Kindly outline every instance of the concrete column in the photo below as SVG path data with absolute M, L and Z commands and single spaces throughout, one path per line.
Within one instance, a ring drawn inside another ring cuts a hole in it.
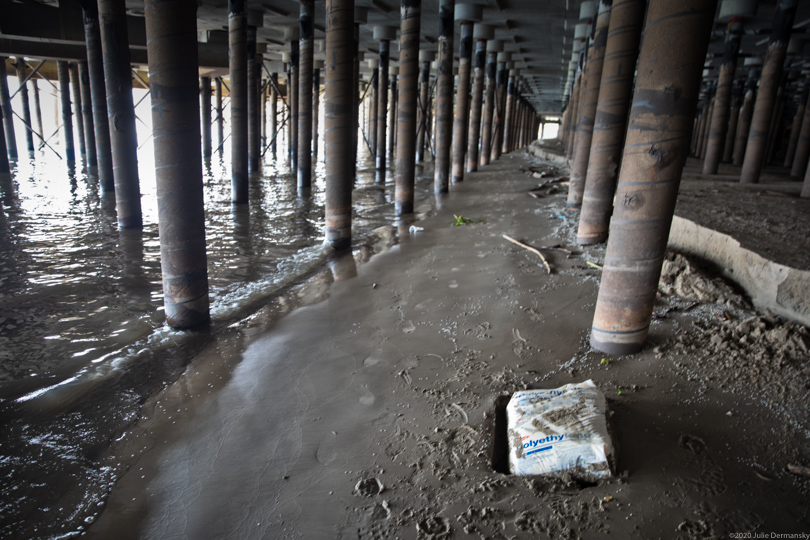
M 115 183 L 116 205 L 119 229 L 142 228 L 142 219 L 137 157 L 137 140 L 132 89 L 132 77 L 129 48 L 125 0 L 98 0 L 100 28 L 111 145 Z
M 368 141 L 371 148 L 371 154 L 376 157 L 377 151 L 377 133 L 379 105 L 379 95 L 380 91 L 379 84 L 379 62 L 377 58 L 373 60 L 369 60 L 369 64 L 373 66 L 373 73 L 371 81 L 371 93 L 369 97 L 368 132 Z
M 20 95 L 22 112 L 24 123 L 32 129 L 33 125 L 31 119 L 29 100 L 28 87 L 26 80 L 26 64 L 22 56 L 18 56 L 15 63 L 16 71 L 20 88 L 18 92 Z M 34 151 L 34 147 L 33 134 L 31 129 L 25 129 L 26 138 L 26 142 L 29 155 L 33 155 Z M 70 98 L 68 94 L 68 103 L 70 102 Z
M 727 132 L 725 138 L 722 162 L 727 163 L 731 163 L 733 154 L 736 133 L 742 102 L 742 96 L 739 89 L 732 91 L 732 100 Z
M 8 158 L 16 160 L 18 156 L 14 129 L 13 114 L 8 87 L 6 62 L 7 58 L 0 56 L 0 108 L 2 108 L 3 118 L 3 126 L 5 134 L 6 146 Z
M 298 116 L 297 158 L 298 186 L 302 189 L 310 189 L 312 180 L 312 132 L 313 82 L 314 40 L 314 0 L 300 0 L 299 32 L 300 36 L 299 41 Z
M 102 53 L 97 7 L 96 2 L 88 2 L 83 5 L 84 27 L 88 62 L 87 66 L 91 96 L 99 180 L 102 195 L 114 195 L 115 189 L 111 145 Z
M 688 153 L 689 141 L 706 53 L 710 37 L 717 2 L 704 0 L 651 0 L 647 12 L 644 40 L 641 46 L 638 71 L 616 199 L 618 203 L 613 216 L 590 340 L 592 347 L 611 354 L 631 354 L 641 349 L 648 333 L 680 178 Z
M 362 54 L 359 50 L 360 32 L 360 25 L 367 23 L 367 16 L 368 8 L 364 7 L 354 6 L 353 48 L 352 98 L 353 108 L 352 118 L 353 124 L 351 135 L 352 145 L 350 149 L 351 159 L 351 177 L 353 183 L 356 176 L 360 123 L 360 110 L 361 106 L 360 95 L 360 63 Z
M 719 73 L 712 116 L 710 123 L 706 154 L 703 166 L 703 175 L 716 174 L 724 149 L 729 120 L 731 96 L 736 68 L 738 55 L 743 28 L 742 20 L 734 18 L 730 21 L 727 28 L 723 56 Z
M 496 78 L 497 56 L 499 51 L 495 50 L 489 51 L 490 48 L 502 48 L 502 43 L 496 40 L 492 40 L 488 42 L 486 74 L 487 78 L 481 132 L 481 146 L 479 158 L 479 166 L 489 165 L 492 144 L 493 128 L 494 121 Z
M 597 108 L 602 78 L 605 53 L 609 30 L 612 2 L 608 0 L 600 0 L 596 20 L 594 21 L 583 82 L 576 126 L 576 135 L 567 201 L 567 208 L 581 208 L 590 154 Z
M 773 161 L 773 156 L 782 133 L 784 130 L 783 121 L 785 101 L 784 95 L 785 85 L 787 81 L 786 72 L 783 72 L 782 80 L 778 88 L 773 113 L 771 120 L 766 147 L 766 156 L 764 165 L 770 165 Z
M 257 63 L 257 26 L 251 24 L 254 20 L 253 12 L 248 12 L 247 17 L 248 22 L 247 29 L 246 78 L 247 119 L 248 174 L 260 171 L 260 121 L 258 81 L 260 77 L 259 67 Z
M 321 70 L 323 65 L 323 61 L 316 61 L 312 64 L 316 67 L 313 68 L 313 94 L 312 117 L 312 154 L 317 158 L 319 150 L 319 116 L 320 102 Z
M 300 105 L 299 101 L 300 95 L 299 85 L 300 79 L 299 73 L 300 51 L 300 40 L 299 28 L 288 29 L 289 35 L 284 35 L 290 39 L 291 52 L 290 55 L 290 69 L 288 81 L 288 99 L 290 106 L 290 139 L 289 143 L 290 147 L 291 165 L 293 170 L 298 171 L 298 152 L 300 135 L 299 130 L 299 125 Z
M 245 0 L 229 0 L 229 48 L 231 136 L 232 202 L 238 204 L 245 204 L 249 202 L 248 139 L 248 76 L 247 72 L 248 56 L 248 39 L 247 16 L 245 6 Z
M 490 153 L 490 160 L 494 161 L 500 158 L 504 136 L 504 129 L 506 109 L 506 88 L 508 76 L 506 65 L 510 53 L 506 52 L 499 52 L 497 57 L 498 63 L 496 81 L 495 110 L 493 128 L 493 135 Z
M 325 127 L 326 207 L 325 212 L 327 240 L 334 249 L 348 249 L 351 245 L 351 228 L 353 176 L 352 170 L 356 157 L 351 151 L 353 144 L 351 132 L 357 130 L 355 106 L 357 96 L 354 78 L 356 51 L 354 43 L 354 0 L 326 0 L 326 20 Z
M 290 60 L 291 56 L 289 53 L 283 53 L 284 61 L 286 69 L 286 93 L 287 97 L 286 106 L 286 129 L 287 158 L 290 163 L 293 164 L 292 149 L 291 143 L 293 134 L 293 126 L 292 107 L 293 99 L 292 92 L 293 84 L 291 78 L 291 64 Z
M 455 20 L 460 22 L 459 65 L 455 111 L 453 125 L 451 180 L 454 184 L 463 181 L 464 175 L 464 166 L 467 143 L 467 129 L 469 116 L 470 90 L 470 80 L 474 21 L 482 19 L 482 6 L 471 4 L 456 4 L 455 9 Z
M 214 102 L 216 118 L 217 144 L 217 148 L 220 154 L 223 154 L 224 138 L 223 100 L 222 97 L 222 81 L 220 77 L 214 78 Z
M 209 323 L 209 307 L 204 209 L 200 137 L 196 17 L 196 4 L 183 0 L 145 0 L 144 8 L 147 37 L 147 51 L 149 64 L 154 138 L 161 143 L 154 145 L 164 304 L 167 323 L 174 328 L 190 328 Z
M 795 153 L 790 173 L 790 176 L 794 178 L 804 178 L 810 154 L 810 106 L 805 105 L 803 116 Z M 805 103 L 810 104 L 810 101 Z
M 434 168 L 434 193 L 445 193 L 449 192 L 451 157 L 453 110 L 453 49 L 454 33 L 453 16 L 455 0 L 440 0 L 439 7 L 439 15 L 438 62 L 436 92 L 436 154 Z
M 396 38 L 396 29 L 392 27 L 375 26 L 373 30 L 373 38 L 379 42 L 378 100 L 377 106 L 376 129 L 377 134 L 376 149 L 376 169 L 382 171 L 386 170 L 387 154 L 387 138 L 389 71 L 390 40 Z
M 394 155 L 396 138 L 395 139 L 396 132 L 397 82 L 398 68 L 394 67 L 389 67 L 390 87 L 389 105 L 388 132 L 388 144 L 387 149 L 389 154 Z
M 604 242 L 607 238 L 615 191 L 619 175 L 619 166 L 624 145 L 627 116 L 633 94 L 633 84 L 646 4 L 646 0 L 615 0 L 610 13 L 610 23 L 604 55 L 599 95 L 595 117 L 577 237 L 577 244 L 586 245 Z
M 417 84 L 419 67 L 418 62 L 420 34 L 421 0 L 401 0 L 399 98 L 397 116 L 397 145 L 395 165 L 395 214 L 400 215 L 413 213 L 414 207 L 415 157 L 416 135 L 416 114 L 418 94 Z
M 810 88 L 806 88 L 798 97 L 798 102 L 791 129 L 791 134 L 784 164 L 785 167 L 792 167 L 796 152 L 797 145 L 799 137 L 806 104 Z
M 735 146 L 733 154 L 733 165 L 738 166 L 743 164 L 746 150 L 748 137 L 750 130 L 756 96 L 757 76 L 757 70 L 750 68 L 743 101 L 738 122 L 737 132 L 735 138 Z
M 419 82 L 419 102 L 417 110 L 417 129 L 416 152 L 416 162 L 424 162 L 425 151 L 426 147 L 429 143 L 427 136 L 428 127 L 430 123 L 429 84 L 430 86 L 430 64 L 434 56 L 432 52 L 422 50 L 420 53 L 421 68 Z
M 32 86 L 34 98 L 34 116 L 36 123 L 37 132 L 40 137 L 44 138 L 44 132 L 42 120 L 42 116 L 40 98 L 40 94 L 36 78 L 32 78 L 30 81 Z M 84 118 L 84 124 L 87 125 L 87 118 Z M 93 148 L 93 155 L 95 155 L 95 148 Z M 86 61 L 81 63 L 86 64 Z M 92 128 L 92 121 L 91 123 L 91 130 Z
M 278 82 L 278 73 L 272 73 L 270 79 L 270 132 L 271 142 L 270 147 L 271 151 L 274 157 L 277 151 L 278 129 L 278 102 L 279 98 L 277 90 Z
M 573 99 L 570 120 L 570 124 L 568 128 L 568 139 L 566 149 L 566 158 L 570 161 L 573 157 L 574 149 L 574 145 L 576 137 L 576 125 L 578 117 L 580 98 L 582 93 L 583 81 L 583 55 L 580 55 L 580 60 L 576 78 L 572 93 Z
M 708 144 L 709 134 L 710 127 L 715 105 L 714 88 L 711 91 L 712 95 L 708 105 L 708 110 L 706 114 L 699 146 L 698 157 L 702 159 L 705 157 Z
M 98 164 L 96 148 L 95 129 L 94 125 L 92 101 L 90 83 L 87 62 L 82 61 L 78 63 L 78 73 L 80 92 L 81 115 L 83 119 L 84 136 L 87 155 L 87 165 L 95 168 Z M 38 123 L 41 131 L 42 122 L 39 107 L 39 101 L 36 81 L 34 81 L 35 99 Z
M 0 130 L 0 174 L 8 174 L 10 171 L 10 165 L 8 157 L 8 150 L 6 145 L 5 130 Z M 5 117 L 2 106 L 0 109 L 0 121 L 3 121 Z M 0 60 L 0 61 L 5 62 L 5 59 Z
M 797 0 L 780 0 L 774 19 L 764 63 L 749 133 L 740 181 L 742 183 L 758 183 L 764 160 L 768 134 L 787 48 L 797 7 Z
M 467 173 L 477 171 L 479 156 L 479 150 L 485 70 L 486 66 L 486 41 L 494 37 L 494 30 L 491 26 L 482 24 L 475 24 L 473 36 L 475 40 L 474 61 L 474 75 L 472 89 L 472 98 L 470 106 L 470 118 L 468 130 L 468 142 L 466 168 Z
M 507 83 L 507 93 L 505 110 L 504 131 L 502 147 L 502 153 L 508 153 L 511 149 L 511 133 L 514 122 L 514 85 L 515 69 L 509 70 L 509 75 Z
M 57 64 L 61 115 L 66 159 L 69 164 L 75 162 L 75 156 L 73 132 L 72 113 L 70 93 L 69 67 L 67 62 L 60 60 Z M 30 112 L 27 124 L 30 126 Z M 26 131 L 30 135 L 30 130 Z
M 72 99 L 76 112 L 75 116 L 79 143 L 80 155 L 86 160 L 87 155 L 86 144 L 84 136 L 84 122 L 81 107 L 81 91 L 77 63 L 69 63 L 71 85 Z
M 260 85 L 260 133 L 261 141 L 260 145 L 262 154 L 267 144 L 267 104 L 270 84 L 268 80 L 261 77 L 259 81 Z
M 208 77 L 200 77 L 200 91 L 201 123 L 202 149 L 202 156 L 205 158 L 210 158 L 212 154 L 211 123 L 211 79 Z

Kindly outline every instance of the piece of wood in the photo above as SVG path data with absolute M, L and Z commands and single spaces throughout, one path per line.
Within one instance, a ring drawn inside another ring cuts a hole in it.
M 505 234 L 501 236 L 508 241 L 513 243 L 539 256 L 546 268 L 549 274 L 551 273 L 550 267 L 547 261 L 540 251 L 532 247 L 522 243 L 509 236 Z
M 810 468 L 798 465 L 792 464 L 788 464 L 787 468 L 790 473 L 800 476 L 809 477 L 810 479 Z

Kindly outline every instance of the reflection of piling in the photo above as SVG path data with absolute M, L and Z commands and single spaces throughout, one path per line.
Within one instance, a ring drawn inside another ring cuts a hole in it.
M 493 117 L 495 105 L 496 74 L 497 58 L 497 51 L 493 51 L 488 53 L 486 72 L 487 79 L 483 115 L 483 121 L 481 129 L 481 147 L 479 159 L 479 165 L 483 166 L 489 164 L 492 141 Z M 490 44 L 498 43 L 490 40 Z
M 116 206 L 119 228 L 142 228 L 141 202 L 137 162 L 137 142 L 134 107 L 132 91 L 132 79 L 125 3 L 121 0 L 98 0 L 99 16 L 106 89 L 115 184 Z
M 765 154 L 769 130 L 774 110 L 784 62 L 797 6 L 797 0 L 781 0 L 774 17 L 773 24 L 764 61 L 746 148 L 740 180 L 741 183 L 758 183 L 765 158 Z
M 29 99 L 28 87 L 26 79 L 26 64 L 22 57 L 18 56 L 16 59 L 16 69 L 19 85 L 18 93 L 20 94 L 22 111 L 24 122 L 27 126 L 32 126 Z M 25 130 L 27 147 L 29 154 L 33 154 L 34 150 L 33 134 L 30 128 Z
M 477 170 L 478 162 L 483 90 L 485 70 L 486 52 L 486 39 L 476 39 L 474 57 L 474 74 L 472 88 L 472 98 L 470 106 L 470 114 L 468 132 L 468 141 L 466 165 L 466 172 L 473 172 Z M 476 25 L 476 29 L 480 29 L 482 25 Z
M 605 49 L 601 84 L 595 117 L 577 237 L 577 244 L 586 245 L 603 242 L 607 239 L 608 230 L 624 141 L 627 113 L 631 103 L 636 62 L 647 0 L 615 0 L 611 10 L 611 20 Z
M 326 202 L 325 215 L 327 240 L 334 249 L 348 249 L 351 245 L 351 227 L 353 178 L 352 165 L 356 160 L 351 151 L 353 145 L 352 130 L 356 131 L 355 103 L 356 99 L 354 75 L 354 0 L 326 0 L 326 15 L 327 23 L 325 45 L 326 49 L 324 107 L 324 147 L 326 182 Z
M 203 158 L 210 158 L 212 154 L 211 123 L 211 81 L 209 77 L 200 77 L 200 95 L 201 117 L 202 151 Z
M 75 161 L 75 156 L 70 92 L 69 69 L 67 61 L 59 60 L 57 64 L 61 115 L 66 158 L 69 163 Z M 30 113 L 28 123 L 30 126 Z M 30 129 L 28 133 L 30 136 Z
M 453 108 L 453 40 L 454 31 L 453 14 L 455 0 L 440 0 L 439 10 L 438 66 L 437 73 L 436 96 L 436 152 L 434 174 L 434 193 L 447 193 L 449 189 L 450 165 L 450 157 L 452 138 Z
M 314 0 L 300 0 L 300 33 L 298 70 L 299 74 L 298 83 L 298 101 L 297 170 L 299 188 L 307 189 L 311 186 L 312 172 L 312 110 L 313 78 L 313 64 L 314 42 L 313 36 Z
M 712 118 L 710 124 L 706 155 L 703 166 L 703 174 L 716 174 L 724 149 L 725 137 L 727 133 L 730 113 L 731 98 L 739 48 L 742 35 L 742 20 L 733 18 L 727 29 L 722 61 L 719 73 Z
M 455 113 L 453 124 L 453 131 L 451 177 L 452 183 L 457 183 L 463 181 L 464 175 L 464 166 L 467 143 L 467 127 L 469 115 L 469 108 L 471 76 L 472 41 L 474 24 L 470 21 L 461 21 L 460 30 L 459 59 L 458 78 Z M 471 6 L 468 4 L 462 4 L 459 6 Z
M 414 207 L 415 156 L 416 134 L 416 113 L 418 94 L 417 84 L 419 67 L 418 62 L 420 32 L 421 0 L 401 0 L 401 32 L 400 51 L 399 94 L 397 122 L 397 145 L 395 169 L 395 211 L 397 215 L 413 213 Z
M 248 160 L 248 103 L 247 58 L 248 54 L 247 31 L 247 19 L 244 0 L 229 0 L 229 52 L 230 86 L 229 90 L 230 100 L 231 132 L 232 203 L 247 203 L 249 199 Z
M 595 349 L 614 354 L 629 354 L 641 349 L 648 333 L 681 174 L 686 161 L 705 56 L 709 41 L 717 2 L 702 0 L 652 0 L 648 7 L 644 40 L 641 46 L 638 71 L 616 198 L 617 203 L 613 217 L 590 340 Z
M 0 56 L 0 107 L 3 113 L 3 125 L 7 147 L 7 157 L 16 160 L 18 156 L 17 152 L 15 132 L 14 133 L 13 110 L 11 104 L 7 78 L 6 57 Z
M 114 177 L 106 93 L 98 16 L 95 2 L 85 2 L 83 6 L 85 35 L 87 55 L 87 66 L 91 97 L 99 179 L 102 195 L 112 195 L 115 191 Z
M 378 83 L 378 102 L 377 106 L 376 131 L 377 138 L 376 143 L 376 170 L 385 170 L 387 157 L 387 131 L 388 101 L 389 75 L 389 56 L 390 40 L 376 36 L 379 40 L 379 60 Z M 374 31 L 377 33 L 382 30 L 375 27 Z
M 92 167 L 96 167 L 98 163 L 97 158 L 95 130 L 93 115 L 93 110 L 89 75 L 87 63 L 83 61 L 78 63 L 78 72 L 80 91 L 81 115 L 83 118 L 84 136 L 87 155 L 87 164 Z M 37 106 L 37 111 L 38 121 L 41 127 L 41 115 L 39 112 L 39 99 L 36 97 L 35 101 Z M 38 96 L 35 84 L 35 97 Z
M 87 158 L 86 142 L 84 135 L 84 122 L 82 112 L 80 83 L 77 63 L 71 63 L 69 66 L 73 105 L 75 108 L 75 114 L 80 154 L 83 158 Z
M 145 11 L 154 137 L 161 144 L 155 144 L 155 164 L 165 313 L 169 325 L 175 328 L 188 328 L 207 323 L 209 319 L 209 306 L 201 157 L 197 67 L 196 5 L 183 0 L 145 0 Z

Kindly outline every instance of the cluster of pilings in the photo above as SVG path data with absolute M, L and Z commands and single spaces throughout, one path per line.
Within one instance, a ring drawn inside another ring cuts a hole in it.
M 810 197 L 810 107 L 801 69 L 791 69 L 791 33 L 797 0 L 780 0 L 776 8 L 765 58 L 738 58 L 744 22 L 756 15 L 757 1 L 723 1 L 719 19 L 727 23 L 722 61 L 716 76 L 703 66 L 718 4 L 716 0 L 603 0 L 582 3 L 568 84 L 560 138 L 571 170 L 567 207 L 579 211 L 577 242 L 584 245 L 607 241 L 607 250 L 590 343 L 601 351 L 623 354 L 640 350 L 647 336 L 682 170 L 689 154 L 703 159 L 703 174 L 717 174 L 720 163 L 741 164 L 740 183 L 758 182 L 764 164 L 784 164 L 796 178 L 804 177 L 801 197 Z
M 144 0 L 149 81 L 134 73 L 149 89 L 151 98 L 165 312 L 171 327 L 186 328 L 208 323 L 209 315 L 201 161 L 221 151 L 230 137 L 232 201 L 236 206 L 249 203 L 251 175 L 261 171 L 262 158 L 269 149 L 276 158 L 277 140 L 286 127 L 287 157 L 303 193 L 311 186 L 317 146 L 321 83 L 324 87 L 324 151 L 326 175 L 325 239 L 337 250 L 351 247 L 352 194 L 359 144 L 366 144 L 382 180 L 391 161 L 394 166 L 396 213 L 399 217 L 414 212 L 414 181 L 418 162 L 435 161 L 435 193 L 447 193 L 450 184 L 463 181 L 465 175 L 534 140 L 540 124 L 533 107 L 524 96 L 524 83 L 500 40 L 494 39 L 494 27 L 482 23 L 482 5 L 440 0 L 438 52 L 423 46 L 421 0 L 402 0 L 400 26 L 374 26 L 373 35 L 380 47 L 372 59 L 359 50 L 360 27 L 367 22 L 367 8 L 356 6 L 354 0 L 326 0 L 325 41 L 315 42 L 315 0 L 300 0 L 299 26 L 283 29 L 290 50 L 282 55 L 287 86 L 282 92 L 278 74 L 267 69 L 264 59 L 268 44 L 258 42 L 258 30 L 263 24 L 263 9 L 250 9 L 246 0 L 228 0 L 228 77 L 210 75 L 198 63 L 196 3 L 185 0 Z M 76 162 L 73 122 L 78 122 L 79 154 L 88 169 L 98 175 L 101 192 L 115 198 L 120 229 L 142 228 L 131 60 L 124 0 L 82 0 L 87 60 L 57 62 L 66 161 Z M 42 132 L 35 75 L 38 68 L 27 70 L 24 58 L 16 58 L 27 150 L 32 156 L 39 144 L 49 145 Z M 0 95 L 4 132 L 0 139 L 0 173 L 7 173 L 18 154 L 4 57 L 0 60 Z M 28 91 L 29 82 L 33 85 L 39 131 L 32 124 Z M 223 86 L 230 101 L 229 135 L 224 129 Z M 461 41 L 454 45 L 454 20 L 460 23 Z M 396 66 L 391 60 L 391 48 L 399 40 Z M 364 78 L 364 60 L 372 74 Z

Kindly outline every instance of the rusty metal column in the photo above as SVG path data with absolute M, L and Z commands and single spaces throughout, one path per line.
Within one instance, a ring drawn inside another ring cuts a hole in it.
M 421 0 L 401 0 L 400 54 L 399 95 L 397 122 L 397 145 L 395 165 L 395 214 L 400 215 L 413 213 L 414 207 L 415 157 L 416 135 L 416 113 L 418 94 L 417 84 L 419 67 L 418 62 L 420 34 Z
M 798 97 L 797 107 L 791 130 L 791 135 L 784 163 L 784 167 L 792 167 L 795 156 L 805 110 L 805 106 L 810 92 L 810 87 L 806 87 Z
M 259 67 L 257 63 L 257 26 L 252 24 L 254 18 L 252 10 L 247 15 L 247 38 L 246 69 L 247 133 L 248 174 L 259 171 L 260 153 L 260 131 L 259 92 L 257 80 L 260 76 Z
M 78 130 L 78 137 L 80 154 L 86 161 L 87 155 L 86 144 L 84 136 L 84 123 L 81 106 L 81 93 L 79 76 L 77 63 L 69 63 L 72 96 L 76 114 L 76 122 Z
M 231 150 L 232 202 L 238 204 L 249 203 L 248 150 L 248 83 L 247 79 L 248 41 L 247 16 L 245 6 L 245 0 L 229 0 L 229 59 L 230 81 Z
M 765 150 L 770 124 L 787 49 L 797 6 L 797 0 L 780 0 L 774 19 L 756 100 L 740 179 L 740 183 L 758 183 L 765 156 Z
M 92 167 L 96 167 L 98 165 L 92 101 L 90 83 L 87 62 L 82 61 L 78 63 L 78 73 L 80 84 L 80 96 L 81 110 L 83 119 L 84 133 L 87 155 L 87 164 Z M 41 114 L 38 112 L 38 120 L 41 127 Z M 38 96 L 35 100 L 38 105 Z M 35 92 L 35 98 L 39 93 Z
M 434 56 L 432 51 L 421 50 L 419 54 L 419 58 L 421 65 L 419 84 L 419 98 L 417 110 L 417 128 L 416 151 L 416 162 L 424 162 L 426 145 L 430 143 L 427 137 L 427 132 L 429 124 L 430 108 L 429 101 L 430 69 L 430 64 Z
M 390 40 L 396 38 L 396 29 L 392 27 L 374 26 L 373 31 L 373 38 L 379 42 L 378 100 L 377 109 L 376 124 L 376 169 L 380 171 L 385 170 L 387 159 L 387 135 L 389 72 L 389 62 Z
M 739 88 L 732 91 L 732 99 L 730 115 L 728 125 L 727 133 L 725 137 L 725 142 L 722 161 L 724 163 L 731 163 L 733 154 L 736 133 L 742 101 L 742 96 L 739 91 Z
M 479 165 L 482 166 L 489 164 L 492 145 L 493 133 L 493 118 L 495 106 L 496 73 L 498 48 L 503 49 L 502 42 L 495 40 L 490 40 L 487 45 L 488 53 L 486 72 L 487 79 L 483 115 L 483 121 L 481 129 L 481 146 L 479 158 Z
M 494 29 L 488 25 L 477 23 L 474 27 L 473 37 L 476 41 L 474 55 L 474 76 L 472 88 L 472 98 L 470 108 L 470 117 L 468 131 L 468 141 L 466 167 L 467 172 L 477 171 L 479 155 L 484 80 L 486 64 L 486 42 L 494 37 Z
M 438 59 L 436 93 L 436 153 L 434 171 L 434 193 L 445 193 L 449 192 L 451 157 L 453 113 L 453 50 L 454 32 L 453 15 L 455 0 L 439 0 L 439 14 Z
M 214 102 L 216 114 L 217 148 L 221 155 L 224 151 L 224 124 L 223 111 L 222 88 L 222 81 L 220 77 L 214 79 L 214 95 L 215 97 Z
M 705 58 L 716 8 L 717 0 L 651 0 L 647 12 L 644 40 L 641 47 L 638 71 L 616 199 L 618 203 L 613 217 L 590 340 L 592 347 L 611 354 L 631 354 L 641 349 L 648 333 L 681 174 L 687 157 L 690 136 Z
M 104 71 L 113 166 L 115 183 L 116 205 L 119 229 L 142 228 L 142 217 L 137 158 L 137 140 L 134 107 L 132 92 L 132 77 L 128 37 L 125 0 L 98 0 L 99 18 Z
M 31 119 L 29 100 L 28 87 L 26 80 L 26 64 L 22 56 L 17 56 L 15 66 L 19 84 L 19 88 L 18 93 L 20 94 L 23 117 L 24 124 L 32 128 L 33 126 Z M 27 128 L 25 129 L 27 148 L 30 156 L 34 154 L 34 148 L 33 135 L 32 130 Z M 71 98 L 68 95 L 68 104 Z
M 790 176 L 794 178 L 800 178 L 804 177 L 810 155 L 810 106 L 805 106 L 804 112 L 794 158 L 791 166 Z
M 463 181 L 467 138 L 467 132 L 470 94 L 472 45 L 474 21 L 482 19 L 482 7 L 474 4 L 455 4 L 455 20 L 460 22 L 459 64 L 458 73 L 458 79 L 453 127 L 451 180 L 454 184 Z
M 205 158 L 210 158 L 212 154 L 211 123 L 211 81 L 209 77 L 200 77 L 200 84 L 201 119 L 202 149 L 202 156 Z
M 299 32 L 300 36 L 299 42 L 298 127 L 297 147 L 298 157 L 297 162 L 298 186 L 302 189 L 310 189 L 312 180 L 312 118 L 313 96 L 314 26 L 314 0 L 300 0 Z
M 388 129 L 388 144 L 387 149 L 389 154 L 394 155 L 395 151 L 396 133 L 397 82 L 398 68 L 393 66 L 389 67 L 390 87 Z
M 719 73 L 712 116 L 710 124 L 707 148 L 702 171 L 705 175 L 716 174 L 724 150 L 725 138 L 728 128 L 731 96 L 743 26 L 742 19 L 734 18 L 729 22 L 726 34 L 723 56 Z
M 165 314 L 169 325 L 175 328 L 190 328 L 209 323 L 209 307 L 203 190 L 200 139 L 196 18 L 196 3 L 185 0 L 144 0 L 152 107 L 159 226 Z
M 494 161 L 500 158 L 503 143 L 506 111 L 506 88 L 508 75 L 507 74 L 506 64 L 510 57 L 510 53 L 506 52 L 499 52 L 497 57 L 498 65 L 496 79 L 496 88 L 495 113 L 493 131 L 494 131 L 490 153 L 490 160 Z
M 580 98 L 578 117 L 576 121 L 576 133 L 575 144 L 570 172 L 570 180 L 566 207 L 581 208 L 590 156 L 598 102 L 603 74 L 603 66 L 610 24 L 612 0 L 600 0 L 596 19 L 593 24 L 593 28 L 590 40 L 591 44 L 587 54 L 588 55 Z
M 317 158 L 319 150 L 319 124 L 320 102 L 320 95 L 321 79 L 320 74 L 324 64 L 324 62 L 316 59 L 313 63 L 313 95 L 312 118 L 312 154 Z
M 96 2 L 83 2 L 84 26 L 88 63 L 87 62 L 93 114 L 94 133 L 95 137 L 99 179 L 102 195 L 114 195 L 115 189 L 109 123 L 106 98 L 106 93 L 97 6 Z
M 326 47 L 324 107 L 325 138 L 324 145 L 326 176 L 326 203 L 325 214 L 327 242 L 335 249 L 348 249 L 351 245 L 352 188 L 353 182 L 352 167 L 357 157 L 350 152 L 354 142 L 351 135 L 352 130 L 357 131 L 356 108 L 357 95 L 354 78 L 356 51 L 354 44 L 354 0 L 326 0 Z
M 61 114 L 66 158 L 68 163 L 75 163 L 75 156 L 70 92 L 69 69 L 67 61 L 58 60 L 57 63 Z M 29 118 L 28 125 L 30 125 L 30 113 Z M 26 130 L 30 136 L 30 130 Z
M 3 118 L 3 125 L 6 141 L 7 155 L 11 160 L 16 160 L 18 156 L 14 128 L 13 114 L 8 87 L 6 61 L 6 57 L 0 56 L 0 108 L 2 108 Z
M 646 4 L 646 0 L 615 0 L 611 9 L 610 22 L 604 56 L 598 103 L 595 114 L 592 140 L 577 236 L 577 244 L 586 245 L 604 242 L 608 236 L 610 218 L 613 210 L 613 202 L 624 143 L 627 115 L 633 95 L 633 84 Z
M 751 68 L 747 80 L 745 94 L 738 122 L 737 132 L 735 136 L 735 146 L 733 154 L 733 165 L 738 166 L 743 164 L 753 113 L 756 96 L 757 79 L 757 69 Z
M 279 98 L 277 90 L 278 84 L 278 77 L 277 73 L 272 73 L 270 77 L 270 135 L 271 139 L 270 148 L 274 157 L 277 151 L 278 127 L 277 117 L 278 113 L 278 98 Z

